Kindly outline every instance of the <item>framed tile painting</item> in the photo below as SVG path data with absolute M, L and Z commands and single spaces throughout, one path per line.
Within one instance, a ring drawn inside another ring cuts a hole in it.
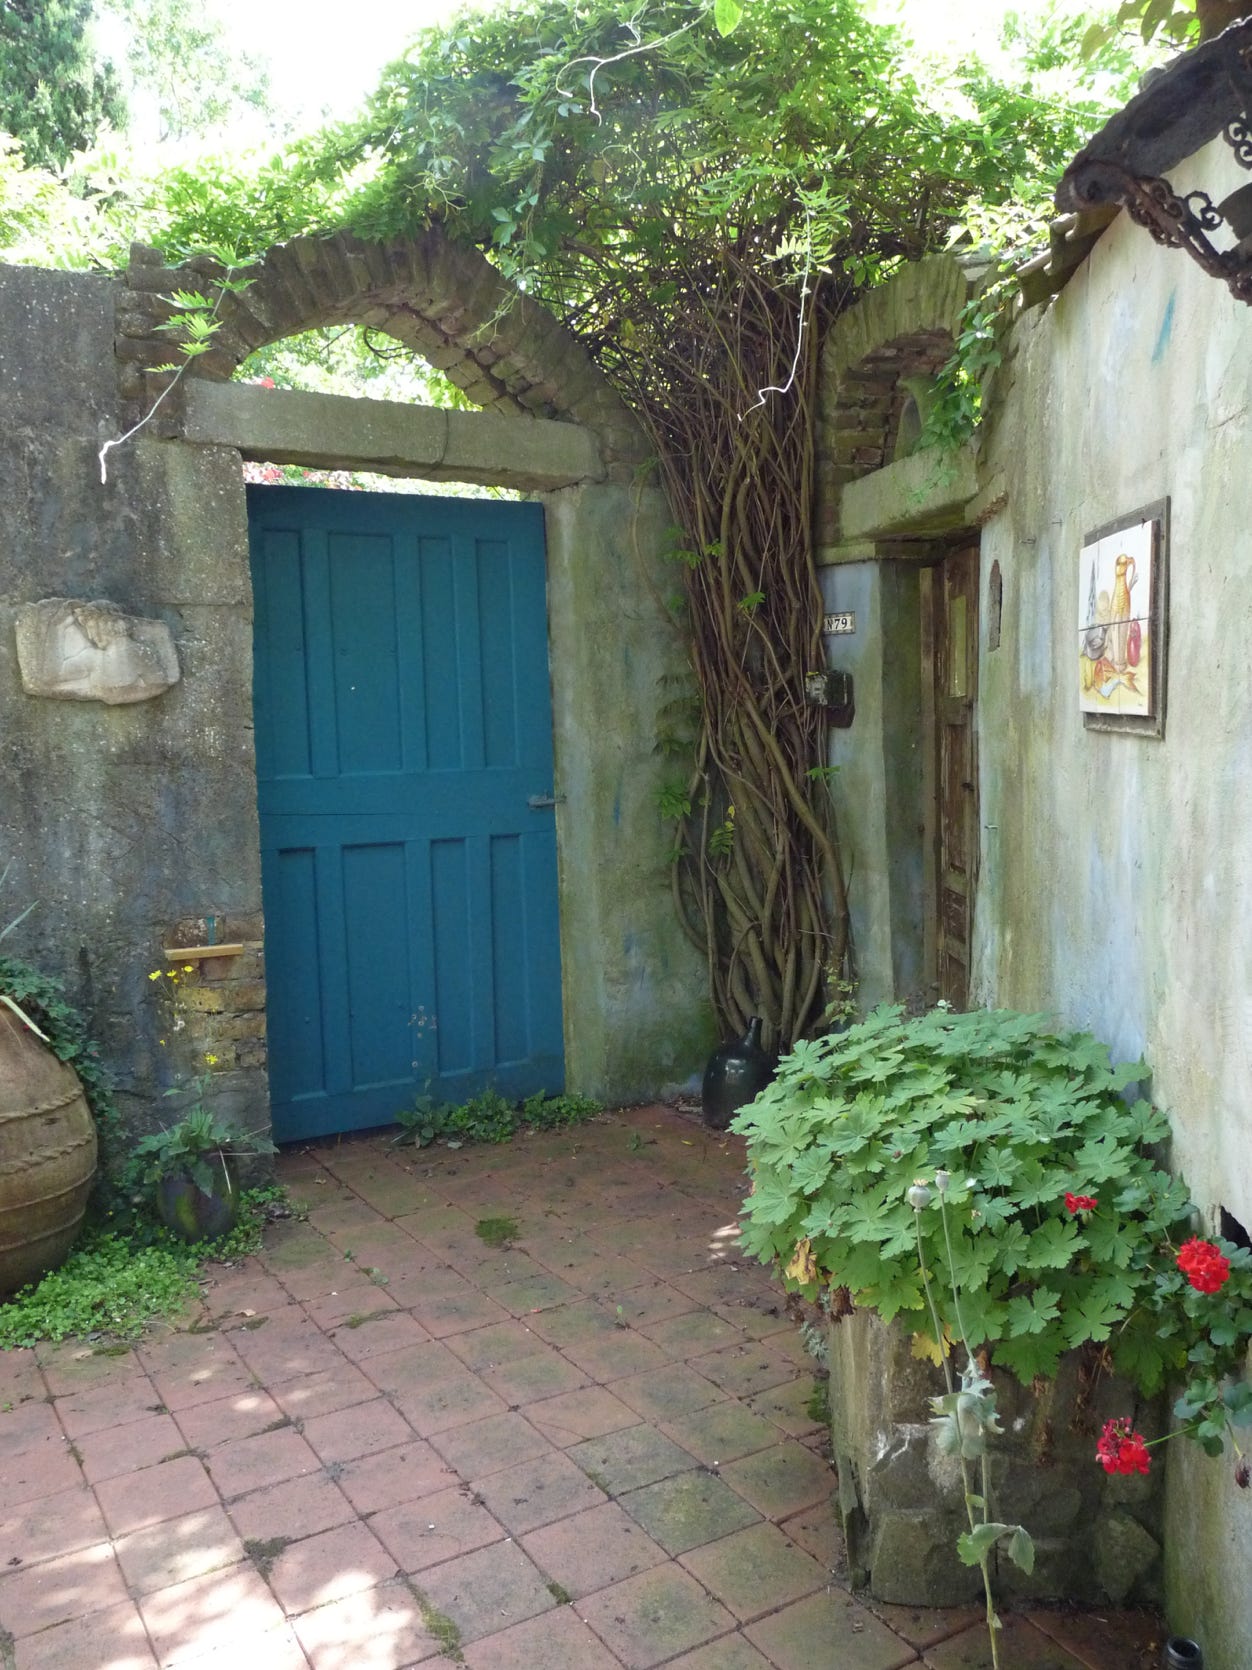
M 1160 737 L 1164 735 L 1169 500 L 1165 498 L 1085 535 L 1079 561 L 1079 702 L 1085 728 L 1122 731 Z

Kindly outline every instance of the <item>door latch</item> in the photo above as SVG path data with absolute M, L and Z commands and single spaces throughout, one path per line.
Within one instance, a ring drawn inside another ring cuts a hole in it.
M 544 809 L 564 803 L 567 797 L 563 794 L 554 794 L 546 795 L 536 794 L 528 797 L 528 807 L 533 810 Z

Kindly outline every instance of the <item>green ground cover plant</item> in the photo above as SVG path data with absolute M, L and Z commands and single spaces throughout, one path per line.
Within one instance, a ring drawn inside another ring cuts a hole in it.
M 501 1143 L 524 1130 L 550 1130 L 583 1123 L 604 1111 L 602 1104 L 592 1098 L 569 1093 L 551 1096 L 539 1092 L 515 1104 L 490 1088 L 461 1104 L 441 1102 L 427 1094 L 418 1097 L 413 1106 L 398 1113 L 399 1135 L 394 1139 L 397 1145 L 427 1146 L 441 1140 L 455 1147 L 467 1142 Z

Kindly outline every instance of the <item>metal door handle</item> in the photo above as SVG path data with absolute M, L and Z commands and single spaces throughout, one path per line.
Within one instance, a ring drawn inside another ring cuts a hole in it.
M 537 794 L 528 797 L 528 807 L 533 810 L 549 808 L 565 802 L 566 796 L 562 794 L 541 795 Z

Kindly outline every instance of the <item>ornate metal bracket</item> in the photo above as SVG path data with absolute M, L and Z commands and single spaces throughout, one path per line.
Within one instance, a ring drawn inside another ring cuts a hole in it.
M 1117 203 L 1162 246 L 1184 249 L 1206 273 L 1225 282 L 1237 300 L 1252 305 L 1252 185 L 1239 189 L 1217 206 L 1203 190 L 1178 194 L 1162 172 L 1221 133 L 1244 169 L 1252 166 L 1252 19 L 1232 26 L 1216 39 L 1174 61 L 1096 135 L 1065 172 L 1057 192 L 1057 206 L 1070 211 Z M 1237 240 L 1233 248 L 1220 249 L 1208 235 L 1229 225 Z

